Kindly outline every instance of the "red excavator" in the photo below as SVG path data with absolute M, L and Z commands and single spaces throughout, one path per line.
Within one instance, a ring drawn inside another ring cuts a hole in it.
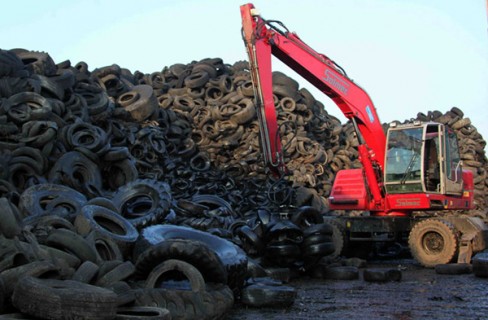
M 423 265 L 429 267 L 450 262 L 457 257 L 458 262 L 470 262 L 472 253 L 484 249 L 486 229 L 481 219 L 458 215 L 414 217 L 413 213 L 420 211 L 432 212 L 442 210 L 468 210 L 473 208 L 473 175 L 471 171 L 462 169 L 456 134 L 444 124 L 432 122 L 392 123 L 385 133 L 372 101 L 366 92 L 348 77 L 344 69 L 327 56 L 315 51 L 277 20 L 264 20 L 252 4 L 241 5 L 242 27 L 243 37 L 249 58 L 251 76 L 260 126 L 260 137 L 266 165 L 274 172 L 283 172 L 287 169 L 283 157 L 273 96 L 272 69 L 272 54 L 330 98 L 354 126 L 359 143 L 358 154 L 362 167 L 358 169 L 345 169 L 337 172 L 328 200 L 331 210 L 352 210 L 364 212 L 360 217 L 341 216 L 328 219 L 340 233 L 339 250 L 354 246 L 355 241 L 365 243 L 407 241 L 413 257 Z

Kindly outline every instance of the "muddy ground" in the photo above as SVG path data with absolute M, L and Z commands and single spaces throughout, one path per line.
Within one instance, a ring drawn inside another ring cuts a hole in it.
M 402 272 L 402 278 L 401 282 L 373 283 L 363 281 L 362 271 L 358 280 L 327 280 L 307 278 L 302 277 L 298 279 L 292 280 L 287 284 L 297 288 L 298 295 L 293 305 L 286 309 L 275 309 L 251 308 L 237 304 L 226 319 L 292 319 L 296 320 L 303 319 L 349 319 L 488 319 L 488 278 L 479 278 L 472 274 L 456 275 L 449 275 L 437 274 L 434 269 L 425 269 L 410 258 L 400 260 L 377 260 L 368 262 L 368 267 L 400 268 Z

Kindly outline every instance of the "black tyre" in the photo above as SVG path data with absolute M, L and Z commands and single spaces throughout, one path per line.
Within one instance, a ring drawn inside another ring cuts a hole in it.
M 227 272 L 221 260 L 216 253 L 205 244 L 199 241 L 187 239 L 168 239 L 158 244 L 150 246 L 136 258 L 136 278 L 141 279 L 146 279 L 148 274 L 152 270 L 162 261 L 169 259 L 173 259 L 182 260 L 191 264 L 197 268 L 202 274 L 206 282 L 222 283 L 226 284 L 228 280 Z
M 4 285 L 4 292 L 3 292 L 6 296 L 10 296 L 19 280 L 26 276 L 41 277 L 58 276 L 57 272 L 57 268 L 51 263 L 46 261 L 34 261 L 14 268 L 8 269 L 2 272 L 1 275 Z
M 31 120 L 48 120 L 52 115 L 52 105 L 49 100 L 37 93 L 33 92 L 21 92 L 11 96 L 7 99 L 5 101 L 2 106 L 6 113 L 8 118 L 18 125 L 25 123 Z
M 123 186 L 116 191 L 113 196 L 113 203 L 118 208 L 118 212 L 137 228 L 142 228 L 149 225 L 160 223 L 168 213 L 171 205 L 171 196 L 169 184 L 149 179 L 138 179 Z
M 223 319 L 225 315 L 231 308 L 234 302 L 233 294 L 228 286 L 220 284 L 216 285 L 207 285 L 206 291 L 194 292 L 190 290 L 170 290 L 150 288 L 135 291 L 136 297 L 134 304 L 136 306 L 155 306 L 169 309 L 173 319 L 200 320 Z
M 72 231 L 65 229 L 56 229 L 50 233 L 46 240 L 46 244 L 50 246 L 73 254 L 78 257 L 82 261 L 89 261 L 96 262 L 97 258 L 96 252 L 90 244 L 82 237 L 76 233 Z
M 7 198 L 0 198 L 0 233 L 7 238 L 12 238 L 20 234 L 21 230 L 21 223 L 20 214 L 16 206 L 11 203 Z
M 450 275 L 467 274 L 472 273 L 473 269 L 472 265 L 467 263 L 450 263 L 446 264 L 440 264 L 435 266 L 435 270 L 437 274 L 445 274 Z
M 182 226 L 166 225 L 155 225 L 143 229 L 134 249 L 134 252 L 144 250 L 149 246 L 158 244 L 170 239 L 188 239 L 201 242 L 210 249 L 215 252 L 224 266 L 227 274 L 229 287 L 237 293 L 243 285 L 247 272 L 247 256 L 243 250 L 233 243 L 227 240 L 206 232 Z
M 9 51 L 16 54 L 18 58 L 22 61 L 25 66 L 25 68 L 36 74 L 51 76 L 55 75 L 57 69 L 55 63 L 49 54 L 45 52 L 37 51 L 33 51 L 21 49 L 13 49 Z
M 267 257 L 269 257 L 271 261 L 274 258 L 285 257 L 296 258 L 300 256 L 300 248 L 298 245 L 294 244 L 274 244 L 272 245 L 268 245 L 266 248 Z
M 324 223 L 324 219 L 320 213 L 320 211 L 315 208 L 308 206 L 301 206 L 292 216 L 291 221 L 301 228 L 305 228 L 309 227 L 313 225 L 320 224 Z
M 457 107 L 452 107 L 450 111 L 452 112 L 461 118 L 465 117 L 464 116 L 464 112 L 460 109 Z
M 136 298 L 134 290 L 127 282 L 123 281 L 118 281 L 106 287 L 106 288 L 111 290 L 115 293 L 117 294 L 118 306 L 131 306 L 135 299 Z
M 86 203 L 87 199 L 83 194 L 69 187 L 59 184 L 44 183 L 42 184 L 34 185 L 28 188 L 20 195 L 19 204 L 19 209 L 23 218 L 30 216 L 39 215 L 51 214 L 48 208 L 52 209 L 57 207 L 54 202 L 52 206 L 49 206 L 51 202 L 58 200 L 61 202 L 68 199 L 71 204 L 65 208 L 72 208 L 67 210 L 68 215 L 79 212 L 79 208 Z
M 338 266 L 334 267 L 326 267 L 325 272 L 325 279 L 340 280 L 354 280 L 359 278 L 359 271 L 357 267 L 349 266 Z
M 96 231 L 91 231 L 86 237 L 86 239 L 95 250 L 97 253 L 97 261 L 99 264 L 105 261 L 119 260 L 123 260 L 123 254 L 119 246 L 116 241 L 109 236 Z
M 275 280 L 281 281 L 281 282 L 285 283 L 289 282 L 292 276 L 292 273 L 290 268 L 282 267 L 267 267 L 265 270 L 265 276 Z
M 134 264 L 130 261 L 125 261 L 104 274 L 98 278 L 95 284 L 101 287 L 107 287 L 111 285 L 116 282 L 125 280 L 131 276 L 135 272 L 135 268 Z
M 50 260 L 54 258 L 56 259 L 60 259 L 63 263 L 73 268 L 77 268 L 81 263 L 82 261 L 75 255 L 66 251 L 49 246 L 44 245 L 40 245 L 40 256 L 41 258 Z
M 4 319 L 13 320 L 15 319 L 20 320 L 35 320 L 39 318 L 29 316 L 25 314 L 18 312 L 14 313 L 0 314 L 0 319 Z
M 249 254 L 262 254 L 265 247 L 265 245 L 262 240 L 248 225 L 243 225 L 245 226 L 240 227 L 235 231 L 236 235 L 240 241 L 240 246 Z
M 294 302 L 298 293 L 295 288 L 269 282 L 260 282 L 248 286 L 243 289 L 241 297 L 241 302 L 247 306 L 256 307 L 277 307 L 281 308 L 286 307 L 290 307 Z
M 302 248 L 302 254 L 306 257 L 312 256 L 317 257 L 321 257 L 326 256 L 331 254 L 335 252 L 335 247 L 333 243 L 329 242 L 325 242 L 323 243 L 319 243 L 306 246 Z
M 333 227 L 328 223 L 323 223 L 319 224 L 315 224 L 305 228 L 303 231 L 303 236 L 306 237 L 316 234 L 321 234 L 332 235 L 333 233 Z
M 132 90 L 119 96 L 116 102 L 123 107 L 131 116 L 135 121 L 143 121 L 151 117 L 155 113 L 159 106 L 156 96 L 154 94 L 153 89 L 151 86 L 143 84 L 144 85 L 138 85 L 132 88 Z
M 0 50 L 0 75 L 1 77 L 18 75 L 16 74 L 20 73 L 24 69 L 24 65 L 21 59 L 13 52 L 5 50 Z
M 30 277 L 24 277 L 18 283 L 13 293 L 12 300 L 14 306 L 24 313 L 37 317 L 47 319 L 111 319 L 115 318 L 117 298 L 116 294 L 109 290 L 75 281 L 68 280 L 46 279 L 41 279 Z
M 98 265 L 90 261 L 86 261 L 81 264 L 73 275 L 71 279 L 79 282 L 86 283 L 90 284 L 91 283 L 93 279 L 95 279 L 97 272 L 98 274 L 99 267 Z
M 66 229 L 74 231 L 75 229 L 72 223 L 68 220 L 57 215 L 48 214 L 50 215 L 36 216 L 32 216 L 24 219 L 23 222 L 24 225 L 30 225 L 35 227 L 35 229 L 43 229 L 47 230 L 58 229 Z
M 248 259 L 247 272 L 247 277 L 250 278 L 265 277 L 267 274 L 265 269 L 261 264 L 260 260 L 251 258 Z
M 113 204 L 112 200 L 104 197 L 96 197 L 91 199 L 86 202 L 86 205 L 97 205 L 103 207 L 104 207 L 115 212 L 119 212 L 118 211 L 117 207 Z
M 477 277 L 488 278 L 488 252 L 480 252 L 475 255 L 472 260 L 473 268 L 473 274 Z
M 202 87 L 208 82 L 209 78 L 210 78 L 209 75 L 206 71 L 202 71 L 198 70 L 200 71 L 195 71 L 185 78 L 184 81 L 185 86 L 192 89 Z
M 306 247 L 312 245 L 323 243 L 333 243 L 333 239 L 332 236 L 325 234 L 314 234 L 304 238 L 302 245 L 302 247 Z
M 230 119 L 241 125 L 249 122 L 256 118 L 256 109 L 254 104 L 252 100 L 245 98 L 247 99 L 243 99 L 237 104 L 243 108 L 238 112 L 231 116 Z
M 148 307 L 135 306 L 130 307 L 121 307 L 117 308 L 116 316 L 115 319 L 118 320 L 171 320 L 171 314 L 169 310 L 165 308 L 146 306 Z
M 146 280 L 145 285 L 146 288 L 163 288 L 165 280 L 180 281 L 182 276 L 185 281 L 188 280 L 191 291 L 196 292 L 200 292 L 205 290 L 205 282 L 201 273 L 193 265 L 181 260 L 169 259 L 156 266 L 149 274 Z M 165 277 L 172 273 L 172 277 Z M 172 278 L 176 276 L 176 280 Z
M 2 251 L 2 257 L 0 265 L 0 273 L 4 271 L 5 270 L 17 267 L 29 263 L 29 258 L 27 254 L 19 250 L 17 250 L 7 253 Z
M 98 157 L 91 151 L 83 146 L 76 149 L 79 151 L 71 151 L 66 153 L 59 157 L 55 163 L 51 168 L 49 172 L 48 179 L 52 184 L 66 185 L 83 194 L 91 198 L 95 197 L 100 195 L 103 183 L 100 169 L 96 162 Z M 85 130 L 80 130 L 80 132 L 85 132 Z M 95 135 L 92 139 L 97 139 Z M 74 145 L 72 148 L 76 148 Z M 79 209 L 79 206 L 75 208 Z
M 279 71 L 274 71 L 272 74 L 272 83 L 278 85 L 289 87 L 293 90 L 298 90 L 299 86 L 298 82 L 285 74 Z
M 6 298 L 5 291 L 5 285 L 3 280 L 0 276 L 0 314 L 3 314 L 4 312 L 4 307 Z M 1 51 L 0 53 L 1 55 Z
M 169 309 L 172 319 L 184 319 L 185 311 L 185 305 L 182 298 L 174 291 L 170 290 L 154 289 L 145 288 L 134 291 L 135 297 L 134 306 L 140 306 L 144 307 L 148 306 L 164 308 Z
M 200 205 L 207 206 L 210 210 L 214 210 L 219 209 L 224 211 L 220 214 L 226 215 L 227 214 L 236 217 L 236 213 L 234 212 L 230 203 L 229 203 L 221 197 L 215 195 L 203 194 L 197 194 L 192 197 L 192 201 Z
M 427 219 L 416 223 L 410 232 L 409 239 L 409 247 L 412 255 L 419 263 L 428 268 L 432 268 L 439 264 L 445 264 L 451 262 L 457 254 L 458 248 L 458 233 L 449 222 L 439 219 Z
M 103 207 L 95 205 L 85 205 L 82 209 L 80 215 L 76 217 L 74 225 L 78 233 L 82 235 L 87 235 L 93 231 L 97 232 L 109 237 L 115 241 L 121 246 L 126 246 L 135 242 L 139 234 L 135 227 L 124 218 L 115 212 Z
M 301 244 L 303 240 L 303 234 L 301 229 L 295 224 L 289 220 L 280 220 L 271 222 L 265 232 L 264 238 L 266 239 L 268 243 L 276 244 L 278 243 L 280 244 L 286 242 L 286 243 Z
M 363 277 L 365 281 L 370 282 L 381 282 L 400 281 L 402 278 L 402 273 L 401 271 L 397 269 L 379 268 L 368 268 L 370 269 L 365 269 L 363 272 Z

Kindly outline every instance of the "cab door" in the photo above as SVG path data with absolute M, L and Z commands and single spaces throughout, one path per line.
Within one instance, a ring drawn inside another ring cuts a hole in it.
M 443 156 L 443 143 L 441 142 L 443 135 L 442 131 L 444 127 L 440 124 L 436 123 L 426 123 L 423 138 L 423 166 L 422 170 L 423 176 L 422 180 L 425 192 L 432 193 L 444 193 L 445 187 L 443 176 L 444 175 L 443 164 L 444 157 Z
M 443 139 L 440 140 L 443 141 L 444 163 L 443 167 L 444 171 L 443 177 L 445 189 L 445 194 L 460 195 L 462 194 L 463 190 L 462 165 L 459 150 L 458 141 L 455 132 L 445 126 L 444 130 Z

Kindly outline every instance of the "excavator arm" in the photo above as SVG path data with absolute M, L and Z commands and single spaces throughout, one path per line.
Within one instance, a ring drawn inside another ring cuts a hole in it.
M 332 60 L 323 54 L 318 53 L 301 40 L 295 33 L 290 32 L 281 22 L 262 19 L 252 4 L 241 5 L 242 26 L 243 37 L 249 58 L 251 75 L 257 104 L 261 133 L 261 142 L 267 165 L 276 168 L 284 168 L 273 96 L 271 55 L 276 57 L 333 100 L 347 118 L 354 124 L 360 144 L 358 149 L 368 186 L 373 198 L 374 206 L 380 206 L 383 199 L 381 173 L 384 167 L 386 138 L 375 108 L 368 94 L 348 77 L 345 71 Z

